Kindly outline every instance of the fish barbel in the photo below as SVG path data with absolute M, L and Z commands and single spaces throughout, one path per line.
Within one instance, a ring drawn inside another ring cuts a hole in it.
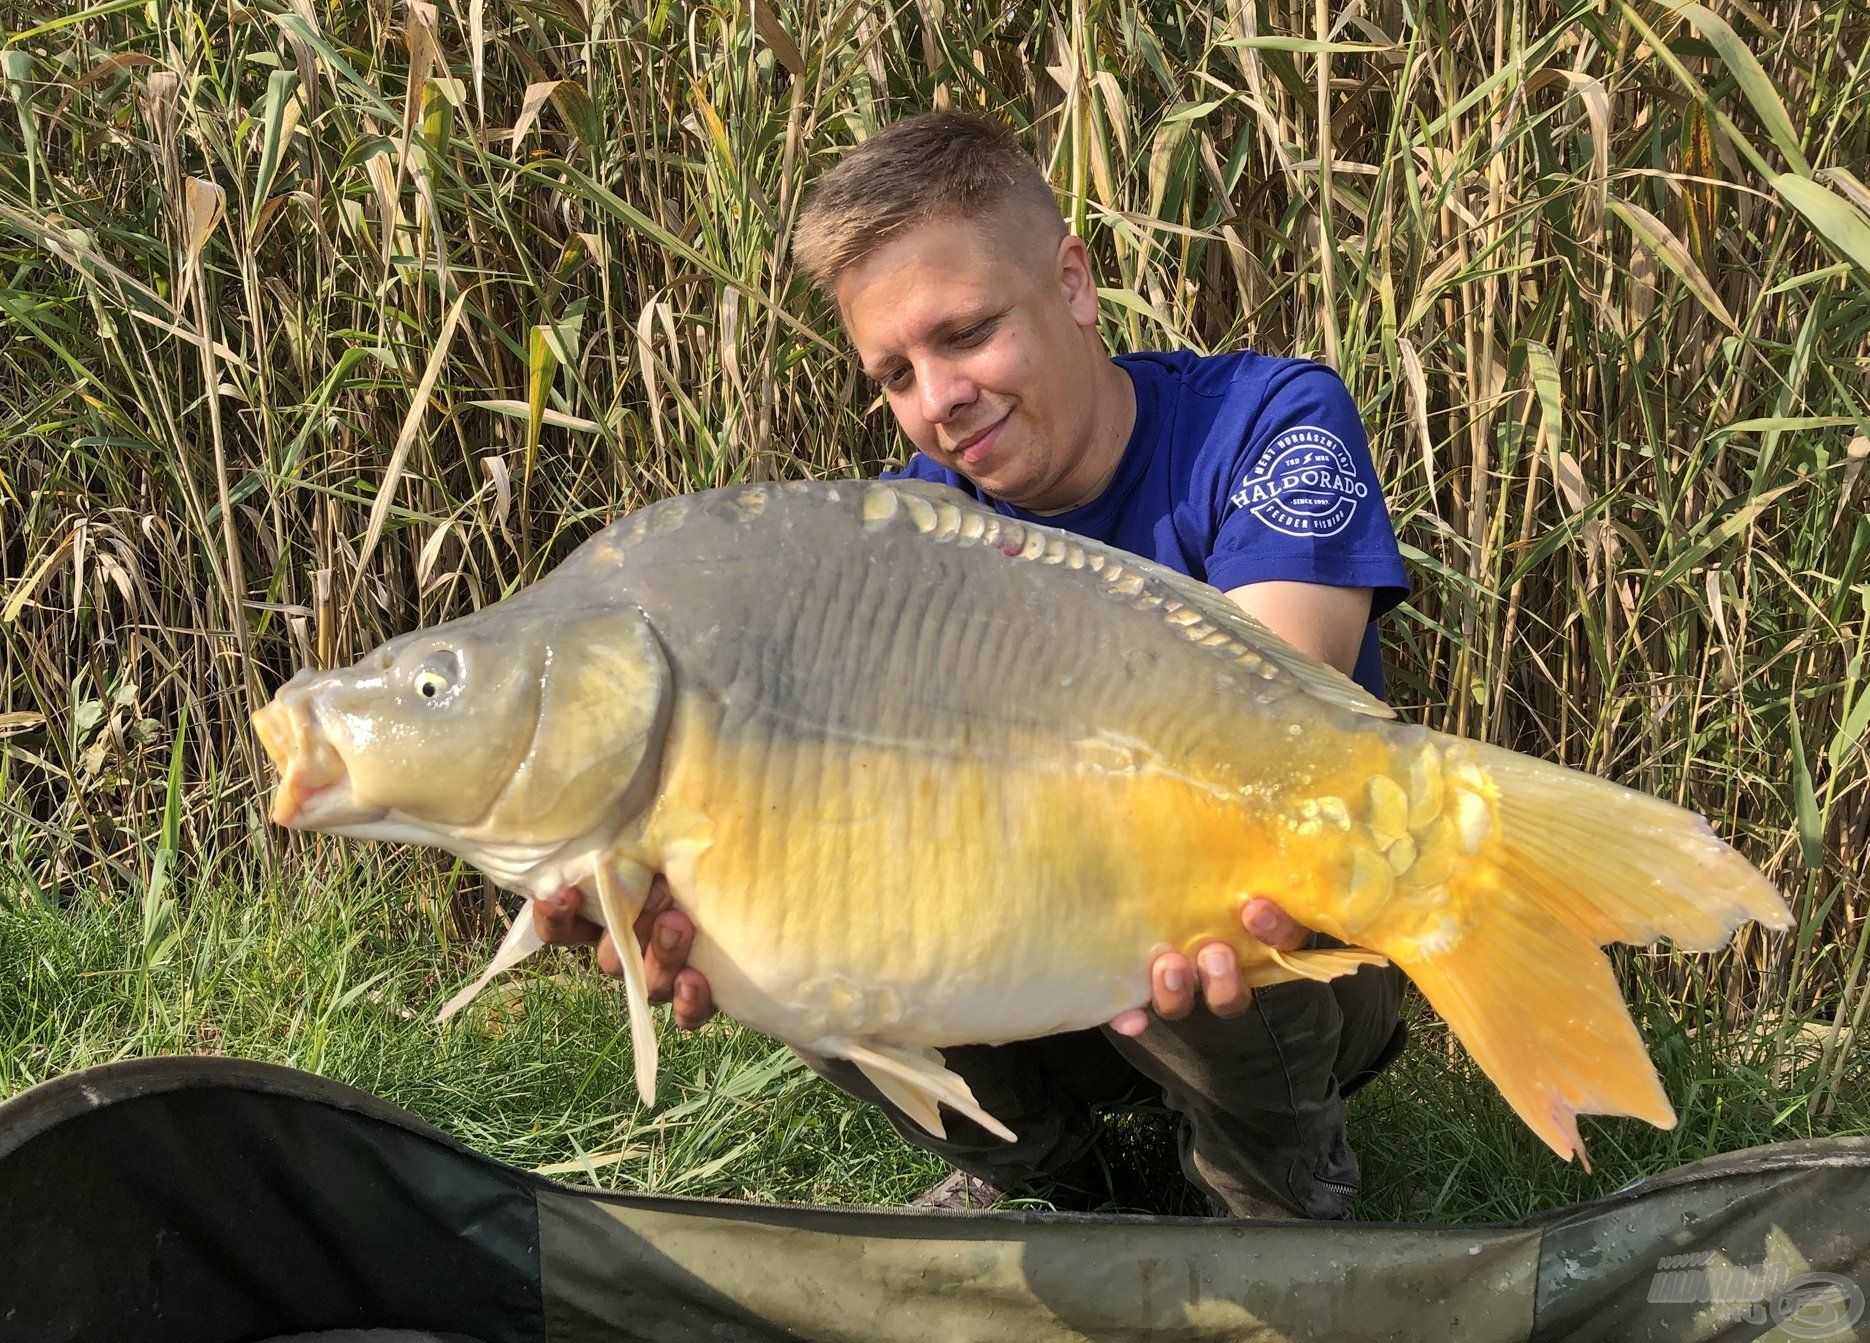
M 1775 889 L 1692 812 L 1590 775 L 1404 722 L 1350 680 L 1295 651 L 1213 588 L 1117 549 L 998 514 L 945 487 L 902 481 L 742 486 L 669 499 L 619 519 L 534 585 L 475 614 L 392 640 L 347 670 L 300 672 L 254 720 L 281 777 L 272 818 L 294 828 L 441 846 L 531 898 L 579 888 L 589 917 L 619 932 L 639 1089 L 653 1105 L 656 1055 L 641 952 L 629 930 L 658 872 L 697 929 L 690 954 L 723 1011 L 802 1050 L 852 1060 L 905 1114 L 940 1135 L 942 1103 L 1010 1139 L 937 1052 L 1088 1028 L 1147 1002 L 1152 956 L 1220 940 L 1235 948 L 1248 986 L 1333 977 L 1388 958 L 1413 980 L 1525 1122 L 1562 1157 L 1583 1156 L 1575 1115 L 1622 1113 L 1668 1128 L 1675 1118 L 1600 946 L 1668 938 L 1690 950 L 1718 948 L 1745 919 L 1784 928 L 1790 915 Z M 1281 953 L 1244 933 L 1238 911 L 1256 893 L 1345 946 Z M 522 914 L 483 976 L 448 1003 L 444 1016 L 541 944 Z

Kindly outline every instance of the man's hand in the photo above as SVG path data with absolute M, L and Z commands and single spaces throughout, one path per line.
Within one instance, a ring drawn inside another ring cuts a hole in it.
M 696 1030 L 716 1012 L 707 980 L 699 971 L 685 966 L 694 935 L 693 925 L 686 915 L 672 907 L 672 894 L 661 874 L 656 876 L 632 931 L 644 953 L 648 993 L 651 1004 L 673 1002 L 673 1016 L 679 1028 Z M 532 904 L 535 927 L 544 942 L 557 945 L 582 945 L 596 943 L 598 967 L 613 978 L 622 978 L 622 965 L 610 933 L 580 915 L 581 894 L 572 888 L 554 896 L 535 899 Z
M 1198 949 L 1192 975 L 1187 958 L 1178 952 L 1164 952 L 1151 963 L 1151 1009 L 1162 1019 L 1177 1020 L 1188 1016 L 1195 1006 L 1197 977 L 1201 996 L 1209 1011 L 1220 1017 L 1234 1017 L 1246 1012 L 1251 995 L 1241 982 L 1237 957 L 1229 945 L 1214 941 Z M 1285 951 L 1301 950 L 1309 934 L 1271 900 L 1256 896 L 1242 908 L 1242 926 L 1264 944 Z M 1122 1012 L 1108 1023 L 1119 1034 L 1132 1037 L 1142 1034 L 1150 1019 L 1143 1007 Z

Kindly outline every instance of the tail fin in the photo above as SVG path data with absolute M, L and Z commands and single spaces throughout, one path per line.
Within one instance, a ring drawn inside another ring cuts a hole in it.
M 1516 753 L 1467 743 L 1472 762 L 1449 772 L 1450 789 L 1484 800 L 1491 825 L 1467 827 L 1473 853 L 1450 875 L 1448 907 L 1456 916 L 1437 933 L 1378 944 L 1418 986 L 1525 1122 L 1562 1157 L 1584 1156 L 1575 1121 L 1579 1113 L 1623 1114 L 1669 1129 L 1675 1118 L 1600 946 L 1616 941 L 1647 945 L 1662 936 L 1689 950 L 1718 949 L 1747 918 L 1781 929 L 1792 919 L 1777 890 L 1698 816 L 1656 798 Z

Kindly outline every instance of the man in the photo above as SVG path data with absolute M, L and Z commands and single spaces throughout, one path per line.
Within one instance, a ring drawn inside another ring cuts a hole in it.
M 1339 377 L 1318 364 L 1245 353 L 1203 359 L 1167 353 L 1109 357 L 1097 332 L 1098 295 L 1083 241 L 1069 235 L 1046 179 L 1005 130 L 972 115 L 935 113 L 896 123 L 851 152 L 823 178 L 797 224 L 794 253 L 806 273 L 833 297 L 858 356 L 917 452 L 900 475 L 955 484 L 1012 516 L 1038 519 L 1148 556 L 1217 587 L 1291 643 L 1383 693 L 1374 619 L 1406 594 L 1406 579 L 1356 411 Z M 1401 1045 L 1398 972 L 1368 968 L 1328 985 L 1300 981 L 1247 994 L 1232 949 L 1215 942 L 1188 959 L 1165 952 L 1151 966 L 1151 1011 L 1129 1010 L 1103 1028 L 1049 1039 L 943 1051 L 985 1108 L 1020 1135 L 1011 1145 L 955 1115 L 939 1141 L 892 1108 L 850 1064 L 808 1057 L 808 1063 L 843 1089 L 881 1106 L 904 1139 L 941 1155 L 959 1170 L 925 1202 L 980 1207 L 1018 1184 L 1080 1170 L 1098 1133 L 1094 1110 L 1153 1086 L 1183 1119 L 1183 1168 L 1220 1215 L 1347 1217 L 1358 1170 L 1344 1134 L 1343 1094 L 1388 1062 Z M 672 1000 L 678 1025 L 696 1027 L 713 1012 L 704 978 L 684 964 L 694 930 L 659 887 L 638 923 L 654 999 Z M 1265 898 L 1242 907 L 1247 931 L 1282 950 L 1307 946 L 1312 936 Z M 572 899 L 534 906 L 542 937 L 556 943 L 598 940 Z M 598 958 L 608 974 L 621 971 L 606 934 Z

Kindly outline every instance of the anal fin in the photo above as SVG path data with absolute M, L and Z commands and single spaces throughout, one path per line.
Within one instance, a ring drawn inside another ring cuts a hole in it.
M 603 915 L 622 964 L 637 1088 L 645 1105 L 655 1105 L 658 1052 L 653 1016 L 647 993 L 646 969 L 642 951 L 634 934 L 634 920 L 649 886 L 646 872 L 633 897 L 628 880 L 609 864 L 600 863 L 595 870 L 595 883 Z
M 844 1041 L 824 1051 L 851 1060 L 890 1102 L 935 1137 L 947 1136 L 938 1109 L 938 1103 L 944 1103 L 1007 1142 L 1017 1141 L 1016 1135 L 979 1105 L 965 1080 L 947 1068 L 936 1050 Z
M 1268 951 L 1274 963 L 1289 973 L 1281 979 L 1297 978 L 1325 982 L 1356 971 L 1366 965 L 1387 966 L 1389 959 L 1378 953 L 1354 947 L 1328 948 L 1287 952 L 1268 947 Z
M 537 932 L 531 907 L 529 902 L 515 917 L 514 922 L 489 963 L 479 977 L 448 1000 L 436 1017 L 437 1022 L 445 1021 L 465 1007 L 497 976 L 519 964 L 544 945 Z

